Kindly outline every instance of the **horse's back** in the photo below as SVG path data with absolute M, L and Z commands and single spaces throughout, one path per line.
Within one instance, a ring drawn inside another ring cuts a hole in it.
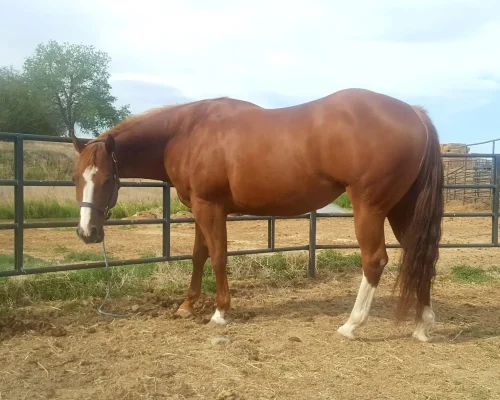
M 360 89 L 346 89 L 320 99 L 294 106 L 275 109 L 265 109 L 249 102 L 225 98 L 210 102 L 203 122 L 188 136 L 181 150 L 185 173 L 191 175 L 181 179 L 202 197 L 225 196 L 241 208 L 286 212 L 288 208 L 295 213 L 296 205 L 302 203 L 305 208 L 326 204 L 346 187 L 358 184 L 369 190 L 390 190 L 392 182 L 406 178 L 414 180 L 425 145 L 425 129 L 411 106 L 391 97 Z
M 419 164 L 424 151 L 426 140 L 425 127 L 412 107 L 406 103 L 386 95 L 364 89 L 345 89 L 322 98 L 294 106 L 275 109 L 266 109 L 258 107 L 246 107 L 242 104 L 238 113 L 228 119 L 228 125 L 233 128 L 224 131 L 234 139 L 232 151 L 237 152 L 236 148 L 241 147 L 238 157 L 248 153 L 248 157 L 256 157 L 265 163 L 266 159 L 271 163 L 293 172 L 295 164 L 300 164 L 305 168 L 309 167 L 316 173 L 324 176 L 329 175 L 333 180 L 347 184 L 369 173 L 383 175 L 391 173 L 403 163 L 410 166 Z

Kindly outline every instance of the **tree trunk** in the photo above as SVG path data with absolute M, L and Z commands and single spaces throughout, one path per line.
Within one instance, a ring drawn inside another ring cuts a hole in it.
M 70 136 L 75 133 L 75 124 L 76 123 L 72 122 L 68 124 L 67 123 L 68 137 L 72 137 Z

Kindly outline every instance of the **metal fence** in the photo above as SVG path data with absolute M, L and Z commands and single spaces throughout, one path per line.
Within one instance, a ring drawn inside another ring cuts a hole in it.
M 0 179 L 0 186 L 9 186 L 14 188 L 14 201 L 15 215 L 13 223 L 0 223 L 0 230 L 14 230 L 14 264 L 10 270 L 0 271 L 0 277 L 104 267 L 105 262 L 90 262 L 31 268 L 24 268 L 24 231 L 27 229 L 77 227 L 77 222 L 24 222 L 24 188 L 31 186 L 48 186 L 52 187 L 73 186 L 72 181 L 24 180 L 24 142 L 29 141 L 65 143 L 71 143 L 71 139 L 67 138 L 0 132 L 0 141 L 14 142 L 14 179 Z M 267 221 L 268 231 L 268 243 L 267 248 L 245 250 L 229 251 L 228 256 L 294 251 L 309 251 L 308 276 L 314 277 L 316 268 L 316 250 L 358 248 L 356 244 L 336 244 L 326 245 L 316 244 L 317 218 L 353 217 L 353 213 L 323 213 L 314 212 L 293 217 L 228 216 L 228 221 Z M 137 188 L 152 187 L 162 188 L 162 218 L 141 220 L 110 220 L 106 223 L 113 226 L 158 224 L 162 226 L 162 256 L 136 259 L 109 261 L 109 266 L 121 266 L 192 259 L 192 254 L 178 255 L 170 255 L 170 229 L 172 223 L 195 223 L 193 218 L 172 218 L 170 210 L 171 201 L 170 184 L 162 182 L 122 182 L 122 187 L 133 187 Z M 493 200 L 490 212 L 462 213 L 444 213 L 448 217 L 490 217 L 492 222 L 491 243 L 465 243 L 441 244 L 441 247 L 463 248 L 470 247 L 498 247 L 498 218 L 499 192 L 498 177 L 499 155 L 491 154 L 442 154 L 447 158 L 463 158 L 467 157 L 491 159 L 493 167 L 490 182 L 477 185 L 446 185 L 445 189 L 480 189 L 492 191 Z M 309 243 L 300 246 L 275 247 L 275 228 L 277 219 L 309 219 Z M 399 248 L 397 244 L 388 244 L 387 248 Z

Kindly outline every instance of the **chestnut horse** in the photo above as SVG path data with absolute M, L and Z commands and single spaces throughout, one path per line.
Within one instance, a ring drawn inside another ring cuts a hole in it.
M 439 251 L 443 210 L 443 168 L 438 135 L 425 110 L 385 95 L 362 89 L 346 89 L 304 104 L 278 109 L 265 109 L 249 102 L 226 98 L 210 99 L 156 109 L 127 119 L 85 145 L 73 135 L 73 143 L 80 155 L 74 170 L 77 200 L 82 208 L 77 234 L 86 243 L 97 243 L 103 240 L 107 212 L 116 202 L 120 178 L 142 178 L 169 182 L 176 188 L 180 201 L 191 208 L 195 222 L 195 238 L 192 276 L 186 299 L 176 312 L 184 318 L 193 314 L 193 305 L 200 296 L 203 267 L 209 255 L 216 278 L 216 307 L 211 322 L 225 326 L 231 301 L 226 273 L 227 249 L 226 217 L 230 212 L 264 216 L 292 216 L 313 211 L 330 203 L 346 190 L 353 207 L 355 232 L 362 256 L 362 280 L 350 317 L 337 331 L 346 337 L 354 340 L 354 331 L 366 321 L 377 284 L 388 261 L 384 233 L 384 223 L 386 216 L 402 249 L 401 265 L 396 285 L 400 288 L 397 317 L 401 319 L 414 305 L 416 310 L 416 329 L 412 335 L 420 341 L 429 341 L 429 330 L 435 322 L 430 293 Z

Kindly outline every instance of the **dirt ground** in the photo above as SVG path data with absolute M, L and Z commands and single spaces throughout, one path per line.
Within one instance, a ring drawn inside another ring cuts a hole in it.
M 410 319 L 398 325 L 394 323 L 392 288 L 395 273 L 388 269 L 377 291 L 367 325 L 358 330 L 359 340 L 352 341 L 339 337 L 335 331 L 350 315 L 361 277 L 351 273 L 322 276 L 291 287 L 277 288 L 230 281 L 232 292 L 231 324 L 223 328 L 204 324 L 213 311 L 214 296 L 202 297 L 196 318 L 188 320 L 174 319 L 173 314 L 182 297 L 168 298 L 148 293 L 139 297 L 112 300 L 124 310 L 139 306 L 138 315 L 129 319 L 109 319 L 95 312 L 102 299 L 38 304 L 20 309 L 17 314 L 2 320 L 0 331 L 9 332 L 0 343 L 0 399 L 343 399 L 500 399 L 500 287 L 499 283 L 469 284 L 452 282 L 447 276 L 450 266 L 461 264 L 483 267 L 499 266 L 500 249 L 443 249 L 433 292 L 433 305 L 437 318 L 433 342 L 424 344 L 411 338 L 414 327 Z M 137 226 L 132 228 L 110 227 L 106 228 L 108 252 L 116 257 L 131 258 L 161 250 L 161 227 Z M 26 230 L 25 239 L 27 254 L 53 260 L 56 247 L 100 253 L 100 246 L 85 246 L 78 241 L 73 229 Z M 491 221 L 487 218 L 447 218 L 444 223 L 444 243 L 489 243 L 491 236 Z M 267 222 L 262 222 L 229 223 L 229 249 L 247 249 L 267 246 Z M 335 218 L 318 221 L 318 243 L 356 243 L 351 218 Z M 277 221 L 276 246 L 307 244 L 308 221 Z M 172 254 L 190 254 L 193 242 L 193 226 L 181 224 L 172 227 Z M 0 231 L 0 250 L 12 251 L 12 232 Z M 228 343 L 212 344 L 211 339 L 228 338 Z M 389 227 L 386 242 L 396 243 Z M 397 250 L 390 250 L 391 261 L 397 262 Z

